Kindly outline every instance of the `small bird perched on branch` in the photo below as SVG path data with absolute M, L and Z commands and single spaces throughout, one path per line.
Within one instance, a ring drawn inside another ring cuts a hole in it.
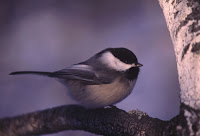
M 99 108 L 115 104 L 119 102 L 128 96 L 132 91 L 136 82 L 139 72 L 139 67 L 144 66 L 138 62 L 137 58 L 133 52 L 125 48 L 107 48 L 96 54 L 92 57 L 85 61 L 55 72 L 50 72 L 28 71 L 19 71 L 10 73 L 10 75 L 29 74 L 33 74 L 46 76 L 56 78 L 63 84 L 67 86 L 69 95 L 83 106 L 89 108 Z

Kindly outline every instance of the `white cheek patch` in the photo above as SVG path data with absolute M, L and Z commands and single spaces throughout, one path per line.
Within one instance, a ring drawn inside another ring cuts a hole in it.
M 110 52 L 106 52 L 102 55 L 101 62 L 105 64 L 109 67 L 118 71 L 125 71 L 132 67 L 136 67 L 135 66 L 134 62 L 133 64 L 127 64 L 121 61 L 117 58 L 111 53 Z

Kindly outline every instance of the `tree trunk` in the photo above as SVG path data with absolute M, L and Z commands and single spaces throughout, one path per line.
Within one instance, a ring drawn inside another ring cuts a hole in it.
M 174 44 L 174 48 L 176 56 L 178 73 L 179 81 L 181 90 L 180 94 L 182 107 L 181 111 L 184 115 L 187 121 L 188 131 L 189 135 L 200 135 L 200 119 L 199 121 L 200 116 L 199 112 L 200 108 L 200 20 L 200 0 L 159 0 L 160 5 L 163 11 L 173 44 Z M 181 126 L 178 127 L 181 128 Z

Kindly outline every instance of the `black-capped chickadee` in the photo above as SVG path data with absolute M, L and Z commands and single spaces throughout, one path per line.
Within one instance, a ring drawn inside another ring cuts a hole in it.
M 107 106 L 115 104 L 119 102 L 128 96 L 132 91 L 136 82 L 139 72 L 139 67 L 143 66 L 138 61 L 136 57 L 133 52 L 125 48 L 108 48 L 103 50 L 84 62 L 78 63 L 59 71 L 53 72 L 48 72 L 26 71 L 13 72 L 9 75 L 28 74 L 33 74 L 42 75 L 59 79 L 60 82 L 67 86 L 69 95 L 83 106 L 90 108 L 98 108 Z

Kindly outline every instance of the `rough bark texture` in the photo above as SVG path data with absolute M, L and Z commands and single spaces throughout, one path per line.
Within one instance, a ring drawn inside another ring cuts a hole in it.
M 173 43 L 176 56 L 178 72 L 179 80 L 181 91 L 180 95 L 181 99 L 182 106 L 181 110 L 181 114 L 185 114 L 184 115 L 187 121 L 187 125 L 184 129 L 184 126 L 177 126 L 178 128 L 187 133 L 182 133 L 182 135 L 200 135 L 200 116 L 199 112 L 200 106 L 200 20 L 200 0 L 159 0 L 160 4 L 162 8 Z
M 115 107 L 110 108 L 94 109 L 86 109 L 83 107 L 76 105 L 68 105 L 36 112 L 31 113 L 15 117 L 9 118 L 5 118 L 0 120 L 0 135 L 2 136 L 6 135 L 7 136 L 22 136 L 33 135 L 46 134 L 53 133 L 66 130 L 83 130 L 97 134 L 105 135 L 122 136 L 143 135 L 158 136 L 162 135 L 165 128 L 169 123 L 169 122 L 149 117 L 147 114 L 139 111 L 132 111 L 128 113 Z
M 200 1 L 198 0 L 159 0 L 161 6 L 163 10 L 166 20 L 167 24 L 174 46 L 176 56 L 178 71 L 179 79 L 181 90 L 181 102 L 192 107 L 196 109 L 200 109 L 200 53 Z
M 182 136 L 188 136 L 190 133 L 188 128 L 187 121 L 183 113 L 183 112 L 169 121 L 164 121 L 154 118 L 149 117 L 146 113 L 137 110 L 133 110 L 128 113 L 115 107 L 110 108 L 92 109 L 86 109 L 83 107 L 76 105 L 67 105 L 41 111 L 38 111 L 14 117 L 0 119 L 0 136 L 27 136 L 34 135 L 49 134 L 58 132 L 66 130 L 84 130 L 93 133 L 108 136 L 170 136 L 175 136 L 173 135 Z M 193 113 L 193 120 L 196 121 L 193 126 L 192 125 L 193 129 L 198 130 L 196 127 L 198 122 L 196 120 L 197 114 L 200 114 L 200 112 L 193 109 L 186 105 L 182 105 L 181 108 L 183 110 L 187 109 L 191 113 Z

